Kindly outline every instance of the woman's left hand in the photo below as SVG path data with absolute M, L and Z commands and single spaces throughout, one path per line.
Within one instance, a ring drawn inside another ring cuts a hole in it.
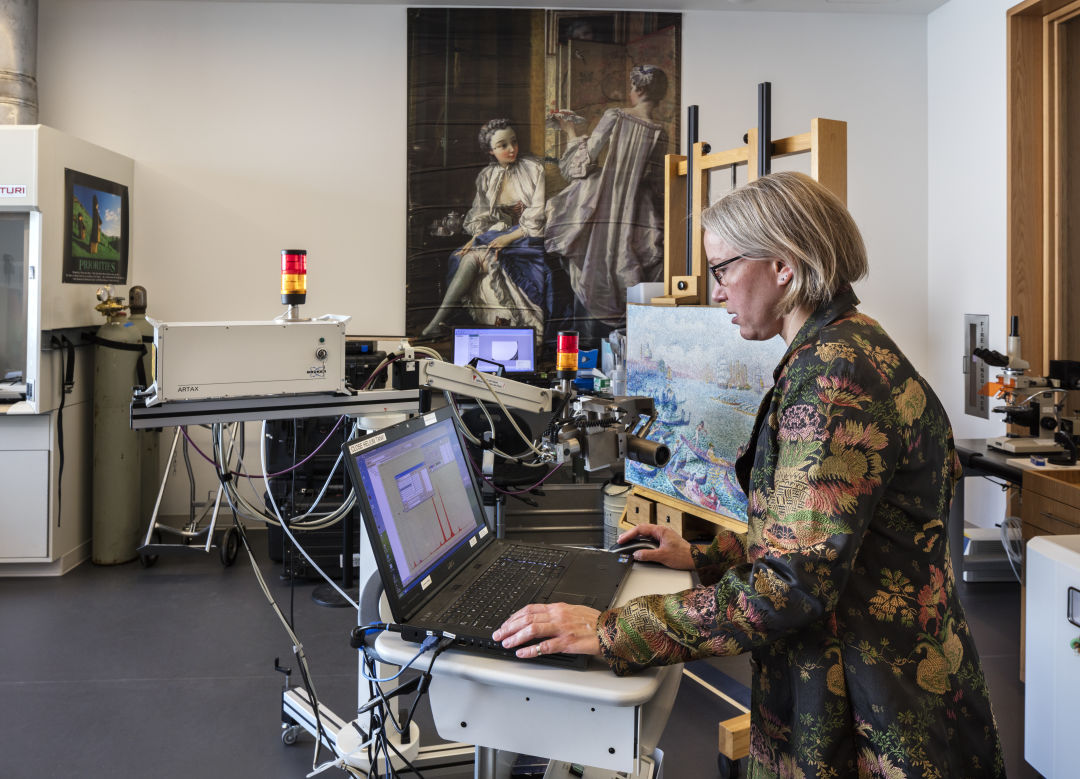
M 531 658 L 545 654 L 562 653 L 594 655 L 600 655 L 600 645 L 596 633 L 597 622 L 601 612 L 590 607 L 563 603 L 530 604 L 517 611 L 493 633 L 493 639 L 501 642 L 504 648 L 522 647 L 515 652 L 518 658 Z M 538 643 L 522 646 L 539 639 Z

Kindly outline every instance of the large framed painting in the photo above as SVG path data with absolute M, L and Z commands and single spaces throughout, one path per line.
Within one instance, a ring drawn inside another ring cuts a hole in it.
M 724 307 L 662 307 L 630 305 L 627 314 L 627 394 L 653 397 L 659 414 L 647 438 L 667 445 L 672 457 L 664 468 L 652 468 L 631 460 L 626 463 L 627 481 L 689 504 L 745 522 L 747 499 L 736 481 L 734 465 L 739 449 L 749 441 L 759 404 L 772 384 L 772 376 L 787 347 L 779 336 L 765 342 L 743 340 Z
M 560 330 L 578 330 L 582 348 L 592 348 L 613 330 L 626 327 L 625 289 L 639 282 L 663 280 L 664 155 L 678 152 L 681 14 L 661 13 L 423 8 L 408 10 L 408 229 L 406 257 L 406 330 L 411 339 L 443 349 L 456 326 L 530 327 L 535 334 L 541 368 L 553 362 L 555 337 Z

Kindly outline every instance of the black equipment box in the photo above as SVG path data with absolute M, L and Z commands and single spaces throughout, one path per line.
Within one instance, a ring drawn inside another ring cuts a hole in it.
M 288 518 L 303 514 L 311 508 L 331 473 L 347 435 L 348 419 L 335 427 L 340 417 L 316 417 L 290 420 L 273 420 L 266 423 L 267 468 L 270 474 L 281 474 L 270 478 L 270 492 L 282 515 Z M 339 577 L 343 574 L 341 559 L 344 548 L 344 521 L 330 527 L 313 530 L 292 530 L 298 541 L 318 565 L 329 575 Z M 287 548 L 291 551 L 287 574 L 298 579 L 316 575 L 302 555 L 291 550 L 291 545 L 279 525 L 270 525 L 268 529 L 269 557 L 276 562 L 285 562 Z M 342 462 L 315 509 L 319 514 L 324 515 L 342 506 L 349 489 L 347 472 Z M 352 523 L 353 536 L 352 551 L 358 551 L 360 540 L 359 516 L 354 516 Z M 267 511 L 274 513 L 268 497 Z

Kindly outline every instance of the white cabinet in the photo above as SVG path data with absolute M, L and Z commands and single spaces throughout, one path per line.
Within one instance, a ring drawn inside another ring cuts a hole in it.
M 11 558 L 46 559 L 48 552 L 48 526 L 43 520 L 48 514 L 48 451 L 0 451 L 0 493 L 4 498 L 3 508 L 0 512 L 0 557 Z
M 0 576 L 60 575 L 84 560 L 90 555 L 91 498 L 90 457 L 92 416 L 89 394 L 92 377 L 89 347 L 79 348 L 76 364 L 76 386 L 62 410 L 39 414 L 0 413 Z M 62 419 L 64 469 L 61 477 L 58 427 Z
M 1024 758 L 1034 768 L 1049 779 L 1076 776 L 1076 709 L 1080 694 L 1080 650 L 1074 642 L 1080 640 L 1080 535 L 1048 535 L 1034 538 L 1028 544 L 1025 564 L 1027 649 L 1025 683 Z

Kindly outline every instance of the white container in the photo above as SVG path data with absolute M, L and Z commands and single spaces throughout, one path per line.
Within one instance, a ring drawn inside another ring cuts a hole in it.
M 604 548 L 609 548 L 616 543 L 617 539 L 620 534 L 619 521 L 621 517 L 631 490 L 631 485 L 608 482 L 603 488 L 604 540 Z
M 664 282 L 642 282 L 627 288 L 627 302 L 634 304 L 650 304 L 653 297 L 659 297 L 664 295 Z

